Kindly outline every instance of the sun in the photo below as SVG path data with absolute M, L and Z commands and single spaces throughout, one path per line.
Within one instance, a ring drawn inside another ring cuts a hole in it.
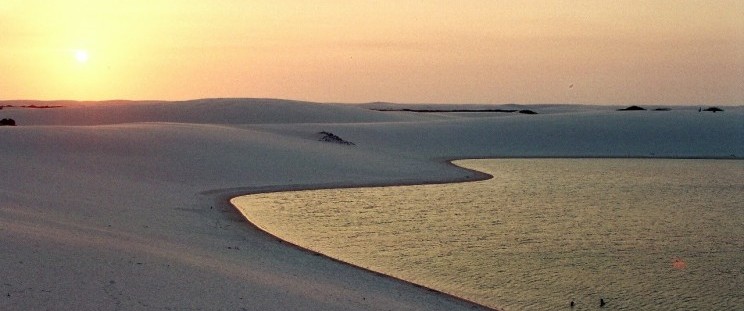
M 81 49 L 79 49 L 74 51 L 74 56 L 78 63 L 87 63 L 89 59 L 89 54 L 87 50 Z

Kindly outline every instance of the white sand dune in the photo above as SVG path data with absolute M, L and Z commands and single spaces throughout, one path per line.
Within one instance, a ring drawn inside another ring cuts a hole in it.
M 221 99 L 180 102 L 154 102 L 64 103 L 65 108 L 43 109 L 6 108 L 0 111 L 0 118 L 12 118 L 21 126 L 0 128 L 0 295 L 1 310 L 391 310 L 471 310 L 472 304 L 349 266 L 288 246 L 250 226 L 228 202 L 230 197 L 245 193 L 303 188 L 464 180 L 477 177 L 474 173 L 452 167 L 442 160 L 454 158 L 531 156 L 592 156 L 621 157 L 630 156 L 743 158 L 744 152 L 744 107 L 725 107 L 722 113 L 700 113 L 692 109 L 675 109 L 667 112 L 645 111 L 619 112 L 607 107 L 555 106 L 543 107 L 549 114 L 529 115 L 494 113 L 471 114 L 391 112 L 372 111 L 361 106 L 321 104 L 277 100 Z M 356 144 L 351 146 L 318 141 L 320 131 L 328 131 Z

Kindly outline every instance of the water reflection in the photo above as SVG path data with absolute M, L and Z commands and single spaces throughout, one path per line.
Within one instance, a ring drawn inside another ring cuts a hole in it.
M 597 309 L 600 299 L 606 300 L 608 310 L 736 309 L 744 304 L 744 233 L 744 161 L 631 159 L 500 159 L 457 161 L 458 165 L 490 173 L 496 178 L 479 182 L 437 185 L 305 191 L 251 195 L 234 200 L 255 224 L 285 239 L 334 257 L 486 304 L 514 310 L 551 310 L 568 307 L 571 301 L 575 302 L 574 310 Z

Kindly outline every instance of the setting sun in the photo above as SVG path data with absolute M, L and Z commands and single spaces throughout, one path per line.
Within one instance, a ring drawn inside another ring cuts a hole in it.
M 80 63 L 86 63 L 89 59 L 89 54 L 87 50 L 79 49 L 80 50 L 75 50 L 74 55 L 76 60 Z

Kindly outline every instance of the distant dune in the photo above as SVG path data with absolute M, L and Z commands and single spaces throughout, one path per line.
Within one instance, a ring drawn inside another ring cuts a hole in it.
M 367 272 L 290 247 L 252 228 L 227 202 L 230 197 L 246 193 L 287 189 L 456 181 L 476 178 L 476 174 L 446 164 L 447 159 L 489 157 L 693 157 L 741 159 L 744 155 L 744 107 L 725 107 L 723 113 L 698 112 L 698 107 L 674 107 L 669 111 L 616 112 L 617 107 L 556 105 L 534 106 L 487 106 L 496 109 L 530 109 L 539 114 L 375 111 L 382 103 L 362 105 L 326 104 L 270 99 L 209 99 L 178 102 L 32 102 L 36 105 L 65 106 L 52 109 L 0 109 L 0 118 L 12 118 L 18 126 L 0 127 L 0 267 L 2 275 L 0 310 L 131 310 L 136 309 L 287 310 L 471 310 L 471 303 Z M 318 141 L 320 132 L 331 133 L 354 145 Z M 13 101 L 3 101 L 0 105 L 19 105 Z M 412 107 L 385 103 L 384 107 Z

